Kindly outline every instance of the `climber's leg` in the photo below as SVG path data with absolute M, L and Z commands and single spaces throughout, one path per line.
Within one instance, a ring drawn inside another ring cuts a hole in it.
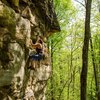
M 42 66 L 41 65 L 41 61 L 38 61 L 38 67 Z
M 29 68 L 32 69 L 36 69 L 36 67 L 40 67 L 41 65 L 41 60 L 43 60 L 43 54 L 39 53 L 41 54 L 37 54 L 31 55 L 29 56 L 30 62 L 29 66 L 30 64 Z
M 35 69 L 36 65 L 35 62 L 37 62 L 33 60 L 32 62 L 32 66 L 31 69 Z
M 28 68 L 30 69 L 34 69 L 34 65 L 35 67 L 34 63 L 34 59 L 35 61 L 34 55 L 29 55 L 29 64 Z

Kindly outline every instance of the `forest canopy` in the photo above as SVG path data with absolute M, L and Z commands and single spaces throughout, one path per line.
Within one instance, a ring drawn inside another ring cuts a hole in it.
M 100 0 L 54 0 L 54 4 L 57 16 L 60 24 L 61 30 L 61 32 L 56 33 L 52 35 L 49 39 L 48 43 L 51 56 L 52 73 L 51 77 L 48 82 L 48 87 L 46 97 L 47 95 L 47 100 L 100 100 L 100 29 Z

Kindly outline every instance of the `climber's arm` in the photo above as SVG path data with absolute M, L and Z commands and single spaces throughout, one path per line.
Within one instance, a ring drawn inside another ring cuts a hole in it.
M 37 48 L 42 49 L 42 45 L 39 43 L 35 43 L 37 44 L 32 44 L 32 46 L 35 50 Z
M 36 43 L 34 44 L 33 45 L 32 40 L 30 40 L 30 47 L 34 49 L 38 48 L 41 49 L 42 49 L 42 45 L 40 43 Z

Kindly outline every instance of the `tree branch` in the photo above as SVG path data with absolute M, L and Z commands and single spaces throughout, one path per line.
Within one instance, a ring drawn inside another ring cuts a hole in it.
M 77 0 L 74 0 L 77 2 L 82 5 L 82 6 L 86 8 L 86 6 L 81 2 Z M 86 1 L 87 0 L 85 0 L 85 1 Z

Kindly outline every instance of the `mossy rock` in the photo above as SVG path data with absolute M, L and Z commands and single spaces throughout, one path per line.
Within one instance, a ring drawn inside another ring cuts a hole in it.
M 19 0 L 7 0 L 8 3 L 11 4 L 12 7 L 19 7 Z
M 19 0 L 11 0 L 12 4 L 17 7 L 19 6 Z
M 8 4 L 7 0 L 1 0 L 4 4 L 8 5 Z
M 16 25 L 15 12 L 10 8 L 4 5 L 2 5 L 0 11 L 0 25 L 1 27 L 5 27 L 8 28 L 9 32 L 13 34 L 14 34 L 16 29 Z

